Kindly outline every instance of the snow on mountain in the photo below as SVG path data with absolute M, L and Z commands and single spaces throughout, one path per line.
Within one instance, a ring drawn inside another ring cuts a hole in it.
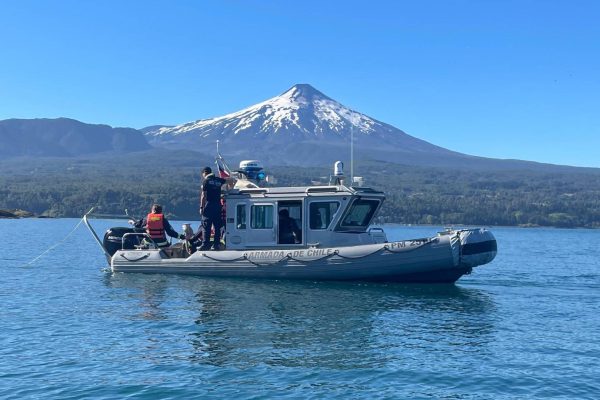
M 288 131 L 314 137 L 332 132 L 341 135 L 348 127 L 353 127 L 367 134 L 373 132 L 376 121 L 364 115 L 349 109 L 329 98 L 309 85 L 305 84 L 297 84 L 283 94 L 237 112 L 214 118 L 195 121 L 172 127 L 164 127 L 146 133 L 152 136 L 169 135 L 178 135 L 193 132 L 206 137 L 215 133 L 219 134 L 232 133 L 236 135 L 249 132 L 253 134 L 264 133 L 270 134 Z M 224 128 L 222 132 L 217 132 L 216 126 Z
M 324 158 L 331 158 L 330 150 L 334 147 L 346 154 L 350 145 L 350 137 L 354 136 L 354 143 L 357 148 L 357 156 L 370 159 L 397 160 L 399 152 L 411 157 L 425 153 L 446 155 L 455 153 L 411 136 L 400 130 L 347 107 L 325 95 L 308 84 L 297 84 L 279 96 L 267 100 L 239 111 L 218 117 L 199 120 L 172 127 L 146 127 L 143 131 L 151 144 L 158 147 L 199 150 L 214 149 L 215 141 L 219 140 L 229 152 L 243 156 L 251 156 L 250 149 L 255 151 L 259 149 L 266 153 L 276 151 L 282 156 L 272 162 L 280 162 L 284 159 L 290 163 L 301 157 L 300 162 L 307 158 L 317 162 Z M 260 142 L 260 148 L 256 147 Z

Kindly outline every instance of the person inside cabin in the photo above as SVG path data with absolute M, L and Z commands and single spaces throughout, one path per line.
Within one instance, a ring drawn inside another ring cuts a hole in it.
M 162 206 L 159 204 L 153 204 L 151 211 L 146 217 L 134 224 L 136 228 L 144 228 L 156 245 L 161 248 L 164 247 L 168 247 L 170 244 L 167 239 L 166 234 L 174 238 L 185 239 L 185 235 L 177 233 L 172 227 L 169 222 L 164 216 Z
M 310 228 L 313 229 L 323 229 L 325 228 L 321 214 L 318 208 L 315 208 L 314 212 L 313 213 L 311 209 L 310 222 Z
M 222 216 L 221 193 L 221 188 L 227 181 L 220 177 L 215 176 L 210 167 L 205 167 L 202 171 L 203 180 L 200 197 L 200 214 L 202 218 L 202 245 L 199 249 L 205 251 L 211 249 L 211 230 L 214 229 L 213 246 L 213 250 L 220 250 Z
M 289 216 L 289 209 L 280 209 L 278 214 L 279 216 L 279 244 L 295 244 L 301 242 L 301 231 L 298 226 L 295 220 Z

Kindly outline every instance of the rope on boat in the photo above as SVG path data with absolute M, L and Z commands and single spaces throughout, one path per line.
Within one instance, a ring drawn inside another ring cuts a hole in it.
M 427 239 L 427 241 L 417 246 L 410 249 L 398 251 L 391 250 L 387 244 L 386 244 L 372 252 L 367 254 L 351 257 L 341 255 L 338 249 L 333 252 L 333 253 L 314 259 L 305 260 L 293 257 L 291 253 L 287 253 L 285 256 L 278 260 L 273 262 L 260 263 L 253 260 L 245 255 L 237 258 L 225 260 L 212 257 L 205 253 L 202 253 L 202 256 L 217 262 L 229 262 L 246 261 L 256 266 L 273 266 L 289 260 L 304 264 L 308 264 L 324 260 L 324 259 L 331 258 L 336 256 L 342 259 L 354 260 L 369 257 L 380 252 L 388 252 L 393 254 L 410 252 L 419 249 L 424 246 L 434 243 L 437 239 Z
M 132 262 L 136 262 L 147 258 L 151 255 L 148 253 L 136 259 L 131 259 L 127 258 L 124 254 L 121 254 L 121 257 L 128 261 Z
M 225 260 L 212 257 L 205 253 L 202 253 L 202 256 L 216 262 L 228 262 L 247 261 L 252 264 L 258 266 L 265 266 L 274 265 L 279 263 L 283 260 L 287 258 L 285 257 L 272 263 L 263 263 L 265 264 L 258 263 L 249 258 L 245 255 L 242 256 L 237 258 Z
M 346 259 L 351 260 L 365 258 L 373 255 L 382 251 L 388 250 L 387 249 L 387 245 L 385 245 L 380 248 L 368 254 L 351 257 L 347 256 L 344 256 L 338 253 L 337 256 L 343 259 Z
M 259 263 L 244 255 L 238 258 L 225 260 L 212 257 L 205 253 L 202 253 L 202 256 L 207 258 L 213 261 L 222 262 L 235 262 L 244 260 L 254 265 L 259 266 L 267 266 L 274 265 L 290 260 L 296 261 L 302 263 L 309 263 L 322 260 L 339 254 L 337 250 L 333 253 L 316 259 L 307 260 L 303 260 L 295 258 L 289 253 L 282 258 L 276 261 L 269 263 Z
M 30 261 L 25 264 L 22 265 L 22 267 L 26 267 L 31 265 L 36 261 L 42 257 L 44 255 L 57 247 L 67 240 L 79 227 L 84 221 L 83 216 L 80 220 L 72 230 L 61 240 L 47 249 L 39 255 Z
M 262 263 L 264 264 L 258 263 L 245 256 L 243 256 L 244 259 L 250 263 L 256 266 L 269 266 L 281 263 L 281 262 L 287 258 L 288 257 L 285 257 L 279 260 L 272 263 Z
M 307 260 L 303 260 L 292 257 L 291 253 L 288 253 L 286 257 L 285 258 L 301 263 L 303 263 L 308 264 L 316 261 L 320 261 L 335 256 L 339 256 L 339 252 L 340 251 L 336 250 L 331 254 L 329 254 L 319 258 L 315 259 Z
M 205 253 L 202 253 L 202 256 L 207 258 L 213 261 L 222 262 L 234 262 L 242 260 L 247 260 L 247 257 L 244 255 L 235 259 L 225 260 L 214 258 L 210 256 Z

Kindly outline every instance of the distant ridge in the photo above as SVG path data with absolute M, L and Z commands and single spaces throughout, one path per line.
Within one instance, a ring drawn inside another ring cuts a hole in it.
M 0 156 L 11 157 L 24 156 L 47 157 L 70 157 L 102 153 L 125 153 L 150 149 L 151 147 L 147 142 L 141 132 L 131 128 L 113 128 L 107 125 L 87 124 L 76 120 L 65 118 L 55 119 L 10 119 L 0 121 Z

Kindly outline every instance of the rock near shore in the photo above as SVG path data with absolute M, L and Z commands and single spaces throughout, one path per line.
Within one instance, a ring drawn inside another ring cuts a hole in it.
M 14 218 L 12 219 L 21 218 L 27 218 L 34 217 L 34 214 L 28 211 L 20 210 L 21 209 L 8 210 L 0 209 L 0 218 Z

